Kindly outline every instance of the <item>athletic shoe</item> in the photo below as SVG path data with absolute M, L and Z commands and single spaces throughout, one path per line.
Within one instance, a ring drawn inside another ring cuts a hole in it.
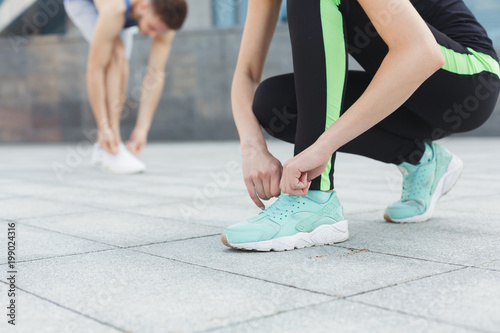
M 91 165 L 98 166 L 99 166 L 102 164 L 104 157 L 103 152 L 104 154 L 104 151 L 98 143 L 95 143 L 93 146 L 91 157 L 91 162 L 90 160 Z
M 425 143 L 426 148 L 422 157 L 418 165 L 414 165 L 406 162 L 401 163 L 398 168 L 403 175 L 403 189 L 401 199 L 388 206 L 384 215 L 385 220 L 392 222 L 406 223 L 409 222 L 423 222 L 431 218 L 434 212 L 437 200 L 451 190 L 451 189 L 457 182 L 463 168 L 463 163 L 459 158 L 440 146 L 434 143 L 430 144 Z
M 132 154 L 131 154 L 122 142 L 118 147 L 118 153 L 114 155 L 110 154 L 103 150 L 103 155 L 102 168 L 111 172 L 119 174 L 131 174 L 144 172 L 146 168 L 145 164 L 140 161 Z
M 254 218 L 233 225 L 225 229 L 221 237 L 224 244 L 235 249 L 265 251 L 281 251 L 314 246 L 338 243 L 347 240 L 349 236 L 348 229 L 348 224 L 343 212 L 343 208 L 340 203 L 335 192 L 310 191 L 306 196 L 292 196 L 281 194 L 276 202 Z

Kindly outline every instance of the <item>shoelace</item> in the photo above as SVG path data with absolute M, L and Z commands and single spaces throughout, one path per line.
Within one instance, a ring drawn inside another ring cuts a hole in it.
M 263 211 L 261 214 L 265 214 L 272 218 L 277 218 L 284 216 L 291 211 L 291 207 L 293 208 L 298 202 L 299 198 L 296 196 L 280 195 L 277 201 Z

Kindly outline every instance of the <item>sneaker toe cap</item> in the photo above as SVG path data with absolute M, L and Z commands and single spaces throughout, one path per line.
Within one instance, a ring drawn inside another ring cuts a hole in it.
M 409 201 L 403 202 L 399 201 L 392 204 L 388 207 L 385 212 L 391 219 L 403 219 L 420 215 L 425 212 L 425 204 L 421 202 L 417 201 Z
M 251 228 L 247 228 L 235 225 L 224 230 L 223 234 L 225 234 L 228 242 L 232 244 L 247 243 L 260 241 L 265 232 L 262 230 L 258 230 Z

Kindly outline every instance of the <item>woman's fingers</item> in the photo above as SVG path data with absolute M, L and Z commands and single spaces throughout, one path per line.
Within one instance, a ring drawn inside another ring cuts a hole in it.
M 297 186 L 295 189 L 298 189 L 303 190 L 308 188 L 309 187 L 308 174 L 309 173 L 305 172 L 304 173 L 303 172 L 299 178 Z
M 259 208 L 264 209 L 265 207 L 261 200 L 259 198 L 257 194 L 256 189 L 253 183 L 253 181 L 249 180 L 245 180 L 245 184 L 248 192 L 252 200 Z
M 280 195 L 280 181 L 282 174 L 282 169 L 280 165 L 279 170 L 278 170 L 271 175 L 270 182 L 270 187 L 271 197 L 275 197 Z
M 254 184 L 258 195 L 260 199 L 268 200 L 267 195 L 265 191 L 265 184 L 261 178 L 257 178 L 255 179 L 254 180 Z
M 280 185 L 283 192 L 292 195 L 300 195 L 302 196 L 307 194 L 311 182 L 308 179 L 308 172 L 301 172 L 298 167 L 290 164 L 286 164 L 284 168 L 281 183 Z

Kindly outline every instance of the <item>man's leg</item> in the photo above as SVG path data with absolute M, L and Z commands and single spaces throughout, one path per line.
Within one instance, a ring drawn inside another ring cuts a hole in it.
M 116 138 L 117 142 L 121 142 L 120 123 L 122 113 L 125 102 L 128 77 L 128 62 L 125 56 L 125 49 L 121 39 L 117 38 L 110 63 L 106 70 L 106 91 L 108 114 L 111 128 Z

